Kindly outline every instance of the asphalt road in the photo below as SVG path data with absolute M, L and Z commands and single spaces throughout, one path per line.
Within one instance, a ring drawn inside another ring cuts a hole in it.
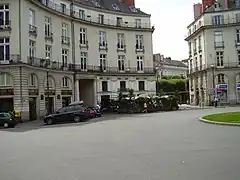
M 193 110 L 148 114 L 129 116 L 110 117 L 107 121 L 100 121 L 95 123 L 85 124 L 79 124 L 57 125 L 47 127 L 31 128 L 29 127 L 22 131 L 18 131 L 25 126 L 18 127 L 14 130 L 0 130 L 0 179 L 3 180 L 239 180 L 240 174 L 240 131 L 239 127 L 232 127 L 208 124 L 195 120 L 198 117 L 209 113 L 240 110 L 237 108 L 221 108 L 219 109 Z

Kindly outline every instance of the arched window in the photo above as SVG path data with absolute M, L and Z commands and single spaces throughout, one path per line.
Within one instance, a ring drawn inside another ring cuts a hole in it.
M 53 77 L 51 76 L 50 76 L 47 78 L 46 76 L 45 81 L 45 88 L 47 88 L 47 80 L 48 78 L 48 82 L 49 88 L 54 89 L 55 89 L 55 81 Z
M 13 84 L 13 78 L 11 74 L 7 73 L 0 73 L 0 86 L 12 86 Z
M 71 86 L 71 79 L 68 77 L 63 77 L 62 80 L 62 87 L 65 88 L 70 88 Z
M 36 87 L 38 86 L 38 82 L 37 77 L 33 72 L 31 75 L 30 73 L 29 80 L 29 86 Z

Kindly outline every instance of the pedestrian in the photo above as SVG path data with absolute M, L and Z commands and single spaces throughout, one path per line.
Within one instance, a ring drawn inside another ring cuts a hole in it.
M 214 106 L 217 107 L 218 105 L 218 99 L 217 95 L 214 99 Z

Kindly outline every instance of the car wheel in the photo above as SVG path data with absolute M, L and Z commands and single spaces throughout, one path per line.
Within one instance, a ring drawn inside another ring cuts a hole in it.
M 4 128 L 8 128 L 9 127 L 9 123 L 5 122 L 3 125 Z
M 75 116 L 74 118 L 74 122 L 80 122 L 80 120 L 81 120 L 79 116 Z
M 50 118 L 46 120 L 47 125 L 49 125 L 53 124 L 53 120 Z

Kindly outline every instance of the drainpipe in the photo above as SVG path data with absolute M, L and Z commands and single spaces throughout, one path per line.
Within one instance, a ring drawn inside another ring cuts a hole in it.
M 76 78 L 76 73 L 75 71 L 76 67 L 75 69 L 76 64 L 75 53 L 75 35 L 74 24 L 74 20 L 71 20 L 71 33 L 72 49 L 72 63 L 74 68 L 73 69 L 74 72 L 73 77 L 73 93 L 74 101 L 76 101 L 76 92 L 75 94 L 76 90 L 75 84 Z M 72 0 L 70 6 L 70 15 L 73 16 L 74 11 L 73 4 L 74 0 Z
M 22 26 L 21 21 L 21 0 L 18 1 L 19 5 L 19 13 L 18 18 L 19 16 L 19 58 L 20 62 L 22 61 L 22 46 L 21 44 L 22 40 L 21 36 L 22 38 L 22 33 L 21 28 L 22 28 L 21 24 Z M 20 83 L 20 92 L 21 108 L 21 114 L 22 116 L 23 106 L 23 100 L 24 102 L 23 98 L 22 89 L 23 89 L 22 84 L 22 67 L 20 63 L 20 65 L 19 69 Z

